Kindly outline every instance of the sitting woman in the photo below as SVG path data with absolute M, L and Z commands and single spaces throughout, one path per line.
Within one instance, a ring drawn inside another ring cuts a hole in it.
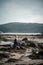
M 18 40 L 15 38 L 13 48 L 16 49 L 14 48 L 19 49 L 20 47 L 20 43 L 16 41 Z

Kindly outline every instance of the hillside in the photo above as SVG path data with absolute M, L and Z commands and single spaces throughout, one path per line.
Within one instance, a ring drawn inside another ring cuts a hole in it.
M 39 33 L 37 32 L 41 33 L 42 32 L 43 34 L 43 24 L 31 23 L 9 23 L 1 25 L 0 26 L 0 31 L 5 32 L 13 32 L 17 33 L 15 32 L 20 33 L 24 33 L 22 32 L 29 33 Z

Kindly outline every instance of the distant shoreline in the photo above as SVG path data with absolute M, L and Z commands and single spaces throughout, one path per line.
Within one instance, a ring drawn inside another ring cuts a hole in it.
M 13 35 L 42 35 L 42 33 L 0 33 L 2 35 L 10 35 L 8 34 Z

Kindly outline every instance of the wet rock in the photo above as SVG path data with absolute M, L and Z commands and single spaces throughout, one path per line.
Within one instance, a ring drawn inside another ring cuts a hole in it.
M 5 62 L 7 63 L 12 62 L 16 62 L 18 60 L 14 59 L 10 59 L 12 58 L 8 59 L 9 60 Z
M 38 43 L 38 47 L 41 49 L 43 49 L 43 43 Z
M 32 47 L 36 47 L 35 43 L 34 43 L 30 41 L 31 42 L 27 43 L 27 46 Z
M 31 55 L 29 55 L 29 58 L 34 59 L 43 59 L 43 52 L 41 51 L 37 52 L 39 53 L 34 53 Z
M 9 56 L 9 55 L 2 53 L 0 53 L 0 59 L 3 58 L 8 58 Z
M 43 59 L 43 52 L 41 51 L 37 54 L 39 57 L 39 59 Z
M 39 64 L 36 65 L 43 65 L 43 63 Z
M 22 41 L 27 41 L 28 39 L 27 38 L 23 38 Z

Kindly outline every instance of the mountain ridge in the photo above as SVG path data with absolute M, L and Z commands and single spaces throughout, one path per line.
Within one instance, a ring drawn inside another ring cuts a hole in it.
M 20 33 L 32 33 L 30 32 L 35 33 L 33 32 L 37 33 L 40 32 L 38 33 L 43 33 L 43 24 L 31 23 L 24 23 L 12 22 L 14 23 L 9 23 L 0 25 L 0 31 L 5 32 L 13 32 L 17 33 L 15 32 Z

